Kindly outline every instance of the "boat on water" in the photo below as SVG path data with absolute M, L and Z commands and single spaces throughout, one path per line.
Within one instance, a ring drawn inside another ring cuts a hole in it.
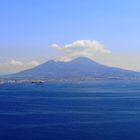
M 39 85 L 43 85 L 45 83 L 42 81 L 32 81 L 33 84 Z

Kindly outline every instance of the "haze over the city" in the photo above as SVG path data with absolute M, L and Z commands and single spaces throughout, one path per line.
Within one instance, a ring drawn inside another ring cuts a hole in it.
M 78 0 L 72 0 L 68 1 L 64 0 L 25 0 L 21 1 L 15 0 L 8 0 L 4 1 L 0 1 L 0 69 L 0 73 L 11 73 L 30 68 L 52 59 L 64 61 L 68 61 L 77 57 L 82 56 L 88 57 L 100 63 L 108 65 L 122 68 L 131 70 L 140 71 L 140 42 L 139 38 L 140 34 L 140 15 L 139 17 L 140 10 L 139 6 L 140 2 L 139 0 L 118 0 L 114 1 L 110 0 L 88 0 L 84 1 Z

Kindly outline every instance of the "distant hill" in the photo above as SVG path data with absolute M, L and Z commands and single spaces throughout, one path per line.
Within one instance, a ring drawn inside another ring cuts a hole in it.
M 129 79 L 140 78 L 140 73 L 132 71 L 120 69 L 121 68 L 116 68 L 104 65 L 91 60 L 91 59 L 84 57 L 80 57 L 68 62 L 61 62 L 59 61 L 57 62 L 53 60 L 51 60 L 34 68 L 19 72 L 20 73 L 13 74 L 6 77 L 17 78 L 26 78 L 45 79 L 72 79 L 79 80 L 98 79 Z

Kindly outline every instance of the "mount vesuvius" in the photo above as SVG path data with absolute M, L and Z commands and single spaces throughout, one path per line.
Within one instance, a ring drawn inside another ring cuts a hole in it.
M 84 57 L 80 57 L 68 62 L 64 62 L 51 60 L 38 66 L 31 69 L 26 70 L 15 74 L 12 74 L 4 77 L 10 78 L 25 79 L 33 78 L 31 79 L 36 79 L 55 80 L 83 80 L 102 79 L 140 79 L 140 73 L 138 72 L 127 70 L 122 69 L 108 66 L 101 64 L 98 63 L 88 58 Z

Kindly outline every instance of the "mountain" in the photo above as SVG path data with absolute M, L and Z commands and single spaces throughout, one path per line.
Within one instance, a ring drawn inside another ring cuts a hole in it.
M 121 69 L 103 65 L 91 60 L 91 59 L 84 57 L 80 57 L 68 62 L 63 62 L 59 61 L 57 62 L 53 60 L 51 60 L 34 68 L 23 71 L 20 72 L 15 74 L 9 75 L 9 77 L 16 78 L 26 78 L 45 79 L 75 79 L 79 80 L 81 79 L 85 80 L 90 79 L 106 79 L 110 78 L 117 79 L 125 79 L 140 78 L 140 73 L 138 72 L 137 72 L 126 70 Z

